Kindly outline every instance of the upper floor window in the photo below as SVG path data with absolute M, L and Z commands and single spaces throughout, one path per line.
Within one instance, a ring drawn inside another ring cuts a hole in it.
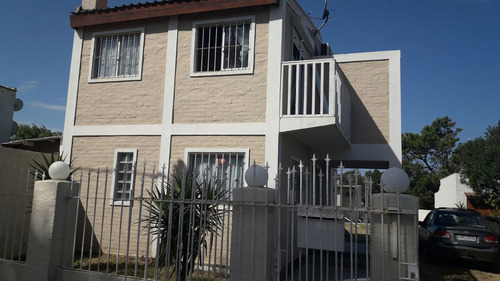
M 220 75 L 246 73 L 253 73 L 253 54 L 255 22 L 254 17 L 244 17 L 242 18 L 234 18 L 221 21 L 213 21 L 195 22 L 193 25 L 193 48 L 192 75 Z
M 144 34 L 144 29 L 132 29 L 130 30 L 123 30 L 116 32 L 104 32 L 94 33 L 93 39 L 91 65 L 90 82 L 122 80 L 138 80 L 141 78 L 142 60 L 142 50 Z

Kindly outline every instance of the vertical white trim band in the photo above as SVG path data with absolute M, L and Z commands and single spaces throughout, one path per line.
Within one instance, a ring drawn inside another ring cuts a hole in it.
M 71 157 L 73 138 L 73 129 L 75 125 L 77 100 L 78 94 L 78 86 L 80 78 L 81 57 L 83 44 L 83 29 L 77 29 L 74 33 L 72 56 L 70 70 L 68 89 L 66 106 L 66 110 L 63 134 L 63 141 L 60 150 L 66 158 L 65 162 L 70 163 Z
M 173 113 L 175 90 L 176 69 L 177 59 L 178 35 L 178 16 L 173 16 L 169 18 L 169 25 L 167 38 L 167 47 L 165 77 L 162 124 L 162 129 L 159 160 L 161 165 L 165 164 L 168 170 L 170 165 L 171 143 L 173 117 Z

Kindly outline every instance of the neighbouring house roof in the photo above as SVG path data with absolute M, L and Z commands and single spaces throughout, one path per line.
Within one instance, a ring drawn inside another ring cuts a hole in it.
M 73 28 L 135 20 L 147 19 L 185 14 L 214 11 L 274 4 L 278 4 L 280 0 L 200 0 L 196 1 L 188 0 L 164 0 L 158 1 L 124 5 L 102 9 L 85 10 L 80 7 L 74 12 L 70 16 L 71 27 Z
M 8 89 L 13 91 L 17 91 L 17 89 L 16 88 L 4 86 L 0 85 L 0 88 Z
M 477 195 L 473 192 L 465 192 L 464 194 L 468 197 L 473 197 Z
M 1 146 L 15 149 L 19 149 L 39 152 L 48 153 L 58 153 L 60 148 L 60 144 L 63 136 L 50 136 L 52 137 L 47 137 L 31 139 L 19 140 L 2 143 L 1 142 Z

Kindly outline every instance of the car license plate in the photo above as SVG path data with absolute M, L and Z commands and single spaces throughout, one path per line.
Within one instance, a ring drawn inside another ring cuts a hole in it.
M 477 238 L 474 236 L 457 235 L 456 236 L 456 240 L 462 241 L 475 242 L 477 241 Z

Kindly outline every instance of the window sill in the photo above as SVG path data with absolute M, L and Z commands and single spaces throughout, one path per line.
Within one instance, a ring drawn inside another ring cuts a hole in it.
M 88 80 L 88 83 L 97 83 L 116 82 L 137 81 L 143 80 L 142 79 L 142 78 L 139 74 L 139 76 L 131 77 L 119 77 L 101 78 L 92 78 Z
M 132 207 L 133 205 L 133 200 L 110 200 L 110 206 L 117 206 L 128 207 Z
M 252 74 L 254 73 L 253 69 L 246 69 L 244 70 L 236 70 L 216 71 L 196 72 L 191 71 L 191 77 L 201 77 L 220 76 L 224 76 L 239 75 Z

